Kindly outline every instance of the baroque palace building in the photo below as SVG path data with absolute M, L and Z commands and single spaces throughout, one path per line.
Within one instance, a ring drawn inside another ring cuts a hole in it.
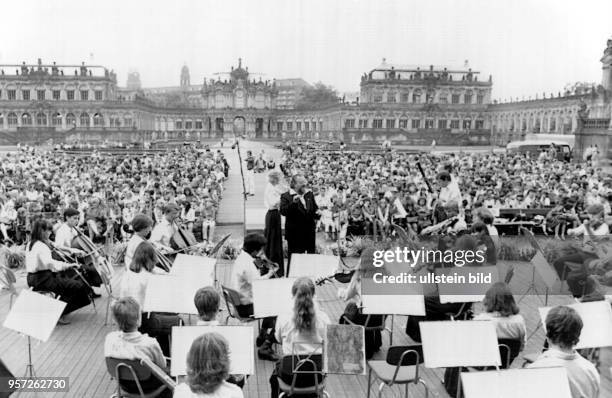
M 594 143 L 606 144 L 611 131 L 610 118 L 612 114 L 612 38 L 607 43 L 602 59 L 603 73 L 601 84 L 581 91 L 559 93 L 532 100 L 499 103 L 491 100 L 493 79 L 469 68 L 457 68 L 430 66 L 412 67 L 389 64 L 383 59 L 382 64 L 361 76 L 359 96 L 355 100 L 343 101 L 319 109 L 295 109 L 301 90 L 309 85 L 301 79 L 264 80 L 255 78 L 241 62 L 227 73 L 194 85 L 187 66 L 182 67 L 179 86 L 142 89 L 137 71 L 131 72 L 126 87 L 119 87 L 115 73 L 102 66 L 42 64 L 0 65 L 0 143 L 64 141 L 111 142 L 184 141 L 226 138 L 242 135 L 263 139 L 297 138 L 369 143 L 390 140 L 395 143 L 418 145 L 461 145 L 504 144 L 532 133 L 576 134 L 578 146 Z

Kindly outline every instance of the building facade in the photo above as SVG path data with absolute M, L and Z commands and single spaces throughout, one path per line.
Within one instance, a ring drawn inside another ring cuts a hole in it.
M 192 84 L 188 67 L 184 65 L 180 72 L 179 85 L 171 87 L 141 88 L 138 74 L 130 73 L 127 87 L 119 87 L 115 73 L 101 66 L 44 64 L 0 65 L 0 142 L 13 142 L 52 139 L 101 141 L 198 140 L 244 135 L 264 139 L 300 138 L 343 141 L 354 143 L 381 142 L 385 140 L 411 145 L 462 145 L 503 144 L 531 133 L 577 134 L 578 146 L 591 141 L 581 129 L 598 129 L 600 138 L 610 134 L 612 79 L 612 38 L 603 52 L 601 85 L 574 92 L 559 93 L 532 100 L 501 103 L 491 102 L 492 76 L 481 78 L 480 73 L 469 68 L 427 67 L 409 67 L 384 63 L 361 76 L 359 99 L 338 102 L 321 109 L 295 109 L 301 90 L 309 85 L 301 79 L 255 80 L 240 60 L 224 78 L 204 79 L 201 84 Z M 589 121 L 583 121 L 585 113 Z

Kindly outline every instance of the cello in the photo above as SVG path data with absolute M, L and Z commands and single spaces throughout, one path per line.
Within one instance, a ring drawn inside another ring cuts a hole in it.
M 175 218 L 175 220 L 173 223 L 175 231 L 170 240 L 171 247 L 175 250 L 172 254 L 185 251 L 189 249 L 198 245 L 198 243 L 193 233 L 183 226 L 178 223 Z
M 112 266 L 111 266 L 106 258 L 100 254 L 101 247 L 100 249 L 92 242 L 90 238 L 77 228 L 73 229 L 78 233 L 72 240 L 71 246 L 86 253 L 82 258 L 86 268 L 92 269 L 96 272 L 91 278 L 94 280 L 90 283 L 97 286 L 104 284 L 107 291 L 110 293 L 110 282 L 113 272 Z

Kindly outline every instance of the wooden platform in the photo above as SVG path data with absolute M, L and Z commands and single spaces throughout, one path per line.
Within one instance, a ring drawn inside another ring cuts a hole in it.
M 70 389 L 69 393 L 45 394 L 21 393 L 14 397 L 110 397 L 116 387 L 106 370 L 103 355 L 104 338 L 114 328 L 111 324 L 104 326 L 104 319 L 108 297 L 96 299 L 97 312 L 90 306 L 70 315 L 71 325 L 57 327 L 48 342 L 35 344 L 33 348 L 33 362 L 37 376 L 69 376 Z M 232 153 L 225 151 L 233 166 L 221 207 L 220 215 L 231 221 L 228 225 L 217 227 L 216 236 L 229 231 L 235 233 L 231 238 L 240 239 L 242 231 L 241 221 L 242 205 L 240 194 L 241 188 L 237 159 L 231 159 Z M 27 350 L 27 339 L 5 328 L 0 328 L 0 357 L 16 375 L 23 375 L 25 371 Z M 542 328 L 537 329 L 539 322 L 537 308 L 543 305 L 543 296 L 527 295 L 520 301 L 521 313 L 526 319 L 529 333 L 535 332 L 528 342 L 524 353 L 540 352 L 544 341 Z M 347 398 L 366 397 L 367 376 L 351 376 L 329 375 L 326 389 L 331 397 Z M 244 389 L 245 397 L 269 397 L 269 379 L 274 363 L 256 359 L 256 374 L 250 377 Z M 335 321 L 339 318 L 344 308 L 344 303 L 336 298 L 336 285 L 327 284 L 317 288 L 317 297 L 323 310 Z M 516 271 L 511 286 L 518 299 L 531 280 L 532 268 L 530 263 L 513 263 Z M 601 398 L 612 397 L 612 378 L 609 370 L 612 365 L 612 349 L 603 349 L 601 355 L 602 393 Z M 440 397 L 448 397 L 441 383 L 443 371 L 422 368 L 422 374 L 430 388 Z M 410 340 L 404 332 L 407 317 L 402 316 L 394 318 L 394 345 L 411 344 Z M 253 206 L 261 207 L 264 174 L 256 174 L 257 196 L 250 200 Z M 4 321 L 9 309 L 8 291 L 0 291 L 0 322 Z M 231 262 L 219 262 L 218 275 L 221 283 L 225 283 L 231 273 Z M 570 296 L 549 296 L 548 305 L 572 303 Z M 383 397 L 403 397 L 403 388 L 384 389 Z M 384 333 L 382 349 L 374 359 L 383 359 L 389 344 L 389 335 Z M 422 387 L 410 386 L 410 397 L 425 397 Z M 122 271 L 119 267 L 113 282 L 114 286 L 118 283 Z M 543 291 L 542 281 L 536 276 L 536 289 Z M 25 282 L 23 273 L 18 282 L 20 288 L 24 288 Z M 521 367 L 522 361 L 520 357 L 515 360 L 513 367 Z M 374 397 L 377 392 L 377 384 L 371 389 Z M 224 321 L 226 313 L 222 312 L 219 318 Z M 511 264 L 506 263 L 499 266 L 505 268 Z

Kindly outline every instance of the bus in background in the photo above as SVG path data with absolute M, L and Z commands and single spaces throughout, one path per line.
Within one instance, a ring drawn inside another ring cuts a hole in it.
M 519 153 L 521 154 L 528 153 L 532 156 L 538 156 L 543 151 L 549 151 L 554 146 L 556 150 L 558 160 L 566 161 L 570 161 L 572 157 L 572 152 L 573 146 L 564 141 L 554 140 L 525 140 L 523 141 L 515 141 L 507 144 L 506 149 L 507 153 L 512 154 Z

